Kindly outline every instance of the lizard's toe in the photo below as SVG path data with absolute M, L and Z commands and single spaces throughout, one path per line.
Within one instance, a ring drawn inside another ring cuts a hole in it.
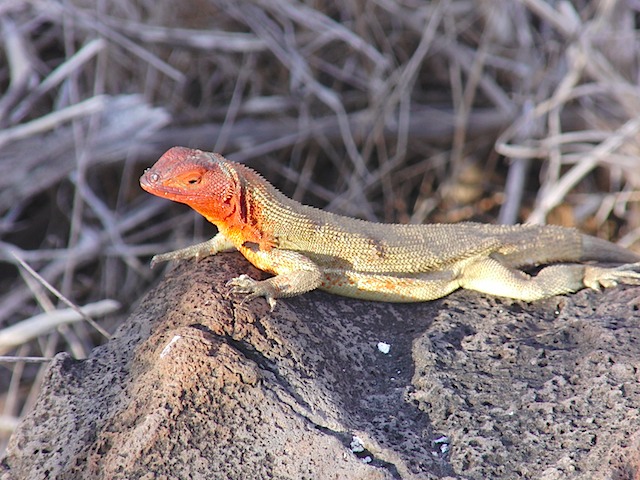
M 231 290 L 232 293 L 250 294 L 255 292 L 258 282 L 247 275 L 243 274 L 238 277 L 232 279 L 227 282 L 226 286 L 232 287 Z
M 594 266 L 587 266 L 585 271 L 584 282 L 585 286 L 597 290 L 601 290 L 601 288 L 609 288 L 614 287 L 621 283 L 623 284 L 636 285 L 640 284 L 640 273 L 635 271 L 639 264 L 629 264 L 614 268 L 609 268 Z
M 151 260 L 150 263 L 150 268 L 153 269 L 157 264 L 162 262 L 162 259 L 158 258 L 161 256 L 157 255 L 154 255 Z
M 274 310 L 276 303 L 274 293 L 264 281 L 257 281 L 245 274 L 243 274 L 238 277 L 232 279 L 227 282 L 226 285 L 231 287 L 231 293 L 238 294 L 246 294 L 246 296 L 243 300 L 243 302 L 251 300 L 260 297 L 264 297 L 269 305 L 272 312 Z

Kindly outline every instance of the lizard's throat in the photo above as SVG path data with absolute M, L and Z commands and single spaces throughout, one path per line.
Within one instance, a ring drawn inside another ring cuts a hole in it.
M 209 201 L 203 204 L 197 204 L 193 203 L 189 205 L 203 216 L 210 222 L 219 227 L 222 224 L 228 224 L 230 225 L 239 223 L 238 220 L 237 210 L 234 206 L 222 203 L 212 207 L 210 199 Z

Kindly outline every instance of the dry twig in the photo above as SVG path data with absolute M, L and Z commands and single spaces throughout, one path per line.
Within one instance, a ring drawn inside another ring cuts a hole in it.
M 0 324 L 4 329 L 55 308 L 49 294 L 29 275 L 23 275 L 9 252 L 14 251 L 75 304 L 90 305 L 112 297 L 127 307 L 138 300 L 152 278 L 144 263 L 149 255 L 212 233 L 203 220 L 138 191 L 138 175 L 164 150 L 176 144 L 218 150 L 230 158 L 250 163 L 298 200 L 372 220 L 423 222 L 494 218 L 503 203 L 502 220 L 543 222 L 555 217 L 586 226 L 605 238 L 619 235 L 632 248 L 640 239 L 639 95 L 637 9 L 633 2 L 600 2 L 578 13 L 571 2 L 548 3 L 542 0 L 445 0 L 415 4 L 389 0 L 305 3 L 284 1 L 206 0 L 199 2 L 155 2 L 151 10 L 144 2 L 76 0 L 13 0 L 0 3 L 0 257 Z M 5 387 L 3 424 L 8 430 L 33 401 L 44 370 L 18 362 L 0 382 Z M 81 321 L 48 335 L 37 347 L 48 358 L 62 347 L 81 357 L 100 341 Z M 34 341 L 16 345 L 18 355 L 29 356 Z M 111 328 L 121 317 L 112 315 L 102 320 Z M 30 383 L 35 386 L 25 395 L 22 385 Z

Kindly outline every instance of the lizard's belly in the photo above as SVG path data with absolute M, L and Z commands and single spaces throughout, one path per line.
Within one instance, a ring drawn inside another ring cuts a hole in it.
M 324 271 L 323 280 L 319 288 L 330 293 L 359 299 L 395 302 L 415 302 L 433 300 L 444 296 L 460 287 L 453 271 L 432 272 L 416 275 L 401 276 L 382 274 L 374 274 L 366 272 L 338 271 Z

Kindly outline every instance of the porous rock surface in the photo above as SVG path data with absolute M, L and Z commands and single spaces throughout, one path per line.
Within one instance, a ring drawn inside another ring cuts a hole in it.
M 640 290 L 629 286 L 600 293 L 586 291 L 531 304 L 494 299 L 471 292 L 457 292 L 442 300 L 418 304 L 393 304 L 359 301 L 316 292 L 280 301 L 272 313 L 262 299 L 244 303 L 223 284 L 240 273 L 265 278 L 237 253 L 177 265 L 146 297 L 108 343 L 94 350 L 89 358 L 80 362 L 60 353 L 52 363 L 36 407 L 15 432 L 0 466 L 1 479 L 393 479 L 459 478 L 464 479 L 637 479 L 640 465 Z M 388 354 L 378 348 L 379 341 L 391 345 Z

